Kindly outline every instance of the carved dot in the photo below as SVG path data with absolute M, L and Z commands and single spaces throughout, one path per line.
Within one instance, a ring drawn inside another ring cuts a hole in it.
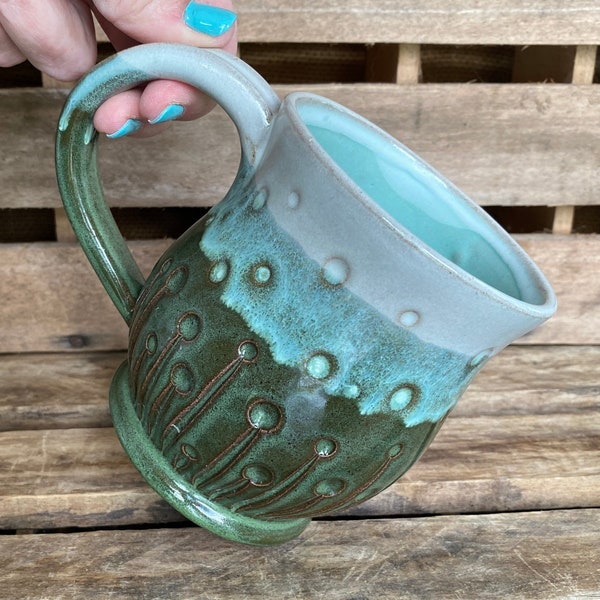
M 338 257 L 334 257 L 327 260 L 323 266 L 321 274 L 324 280 L 329 284 L 335 287 L 341 286 L 348 280 L 350 273 L 350 268 L 348 264 L 344 259 Z
M 159 272 L 162 274 L 164 274 L 171 266 L 173 262 L 173 259 L 171 258 L 167 258 L 169 259 L 165 260 L 161 267 Z
M 337 451 L 338 446 L 335 440 L 328 438 L 324 438 L 317 441 L 315 445 L 315 451 L 318 456 L 324 458 L 328 458 L 334 455 Z
M 254 210 L 258 210 L 262 209 L 265 205 L 267 201 L 268 197 L 268 191 L 265 187 L 255 193 L 252 202 L 252 207 Z
M 241 475 L 243 479 L 247 480 L 250 484 L 256 487 L 264 487 L 270 485 L 274 479 L 274 473 L 266 466 L 258 464 L 253 464 L 245 467 L 244 468 Z
M 476 368 L 480 366 L 489 359 L 493 352 L 493 350 L 489 349 L 484 351 L 483 351 L 478 354 L 471 359 L 468 364 L 472 368 Z
M 145 345 L 146 350 L 149 355 L 153 355 L 156 351 L 158 342 L 157 343 L 157 338 L 156 334 L 152 332 L 147 335 Z
M 201 329 L 201 319 L 196 313 L 190 312 L 181 316 L 178 322 L 177 327 L 178 332 L 185 341 L 190 342 L 197 338 Z
M 193 386 L 193 375 L 189 367 L 184 363 L 177 363 L 172 368 L 170 374 L 170 379 L 172 384 L 175 388 L 176 393 L 183 395 L 189 393 Z
M 226 260 L 222 260 L 213 264 L 209 273 L 209 279 L 212 283 L 217 284 L 221 283 L 227 278 L 229 271 L 229 266 Z
M 409 328 L 413 327 L 418 324 L 421 318 L 420 314 L 416 311 L 412 310 L 407 310 L 399 314 L 398 318 L 398 322 L 404 327 Z
M 192 445 L 187 443 L 183 443 L 180 448 L 182 454 L 188 459 L 192 462 L 198 462 L 200 459 L 200 455 L 197 449 Z
M 287 203 L 290 209 L 297 209 L 300 203 L 300 197 L 298 193 L 294 191 L 289 194 L 287 199 Z
M 255 267 L 252 273 L 252 277 L 254 281 L 257 285 L 262 286 L 266 285 L 270 280 L 272 276 L 272 272 L 270 267 L 266 264 L 262 264 Z
M 306 365 L 306 370 L 309 375 L 315 379 L 322 380 L 327 378 L 331 375 L 334 368 L 334 363 L 333 358 L 325 354 L 319 353 L 310 357 Z
M 253 428 L 258 430 L 262 433 L 272 433 L 278 430 L 282 426 L 283 416 L 279 407 L 270 401 L 264 400 L 258 400 L 249 406 L 247 412 L 247 419 L 249 423 Z
M 389 404 L 391 409 L 398 411 L 405 409 L 413 399 L 416 393 L 416 389 L 411 385 L 403 385 L 396 388 L 389 396 Z
M 182 290 L 187 281 L 188 277 L 188 272 L 186 266 L 180 266 L 172 272 L 167 279 L 166 283 L 166 287 L 169 294 L 173 295 L 177 293 Z
M 323 497 L 333 497 L 338 495 L 346 489 L 347 483 L 343 480 L 339 478 L 331 478 L 319 482 L 315 485 L 314 490 L 315 495 Z
M 403 453 L 404 449 L 404 444 L 400 443 L 399 443 L 390 448 L 387 453 L 390 459 L 394 459 L 398 457 Z
M 238 354 L 241 359 L 245 362 L 250 363 L 255 362 L 259 354 L 259 350 L 258 346 L 255 341 L 250 340 L 246 340 L 239 345 L 238 350 Z

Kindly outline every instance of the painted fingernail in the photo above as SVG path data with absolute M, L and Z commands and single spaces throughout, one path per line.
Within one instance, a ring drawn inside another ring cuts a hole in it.
M 198 32 L 214 37 L 220 36 L 230 29 L 236 20 L 236 14 L 228 10 L 194 1 L 192 1 L 187 6 L 184 12 L 184 21 L 186 25 Z
M 158 116 L 153 119 L 149 120 L 149 124 L 153 125 L 170 121 L 177 119 L 182 116 L 185 111 L 184 105 L 176 104 L 171 104 L 164 109 Z
M 118 130 L 112 133 L 107 135 L 108 138 L 113 139 L 121 138 L 131 134 L 139 130 L 142 125 L 141 121 L 137 119 L 128 119 Z

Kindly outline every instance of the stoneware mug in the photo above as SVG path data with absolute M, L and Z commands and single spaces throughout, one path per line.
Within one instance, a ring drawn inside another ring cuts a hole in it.
M 158 493 L 191 520 L 224 537 L 252 544 L 276 544 L 297 536 L 314 516 L 342 511 L 379 493 L 399 478 L 423 452 L 472 378 L 494 354 L 553 315 L 556 299 L 546 279 L 516 243 L 477 206 L 409 150 L 364 119 L 327 99 L 307 93 L 292 93 L 282 103 L 263 79 L 242 61 L 219 51 L 156 43 L 127 50 L 97 67 L 72 91 L 60 119 L 57 141 L 57 173 L 64 204 L 81 244 L 113 302 L 130 327 L 128 359 L 117 371 L 110 392 L 111 411 L 118 436 L 134 464 Z M 103 199 L 95 158 L 96 137 L 91 118 L 101 102 L 118 92 L 157 78 L 183 81 L 208 93 L 223 107 L 238 128 L 242 159 L 236 179 L 225 198 L 169 248 L 144 281 Z

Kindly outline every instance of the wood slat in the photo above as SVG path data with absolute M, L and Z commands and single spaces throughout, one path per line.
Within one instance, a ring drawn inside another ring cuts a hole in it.
M 567 5 L 561 0 L 537 0 L 524 3 L 517 0 L 462 0 L 458 2 L 450 0 L 430 0 L 426 3 L 415 0 L 334 0 L 317 4 L 312 0 L 245 0 L 236 4 L 239 37 L 242 42 L 282 42 L 369 43 L 492 44 L 596 44 L 600 35 L 600 7 L 584 0 L 571 0 Z M 97 26 L 97 40 L 107 41 L 105 33 Z
M 600 104 L 600 88 L 596 86 L 520 85 L 425 85 L 405 86 L 364 84 L 292 87 L 279 86 L 276 91 L 283 96 L 295 89 L 303 89 L 327 96 L 362 114 L 402 141 L 448 177 L 481 205 L 589 205 L 598 203 L 596 179 L 600 156 L 596 115 Z M 101 167 L 108 199 L 115 206 L 209 206 L 222 198 L 234 177 L 239 156 L 239 145 L 233 125 L 222 111 L 218 110 L 199 122 L 178 124 L 162 135 L 148 140 L 122 140 L 110 143 L 105 139 L 101 145 Z M 60 200 L 56 188 L 53 160 L 54 128 L 65 94 L 59 90 L 0 91 L 0 129 L 3 133 L 3 142 L 0 146 L 0 189 L 8 191 L 0 196 L 0 208 L 60 207 Z
M 105 427 L 111 426 L 107 401 L 109 385 L 116 369 L 126 357 L 125 352 L 84 352 L 80 353 L 26 354 L 0 354 L 0 431 Z M 492 416 L 527 414 L 556 414 L 573 410 L 592 412 L 596 409 L 600 390 L 600 346 L 513 346 L 507 348 L 494 359 L 471 384 L 453 412 L 454 416 Z
M 490 362 L 468 390 L 422 459 L 397 483 L 377 497 L 345 514 L 365 517 L 401 515 L 507 511 L 600 506 L 600 430 L 598 426 L 599 402 L 600 347 L 511 347 Z M 0 529 L 115 526 L 181 521 L 181 517 L 160 500 L 138 474 L 121 448 L 112 428 L 97 428 L 9 431 L 0 432 Z M 84 357 L 74 357 L 71 373 L 63 360 L 54 366 L 64 393 L 64 406 L 82 413 L 82 424 L 90 424 L 89 409 L 74 407 L 77 398 L 88 399 L 98 413 L 106 404 L 110 368 L 120 361 L 121 354 L 104 359 L 98 381 L 89 386 L 84 373 L 98 374 L 98 355 L 88 354 L 89 366 L 79 373 Z M 5 415 L 19 402 L 8 375 L 9 393 L 0 395 Z M 33 381 L 22 388 L 25 406 L 28 394 L 49 379 L 51 368 L 47 365 L 39 382 Z M 74 417 L 49 414 L 48 425 L 78 426 Z M 23 370 L 23 361 L 8 357 L 0 362 L 5 368 L 16 365 L 15 371 Z
M 0 338 L 0 353 L 76 350 L 121 350 L 127 347 L 127 330 L 77 244 L 40 243 L 27 245 L 0 244 L 0 285 L 2 334 Z M 557 314 L 547 323 L 533 333 L 521 339 L 520 343 L 593 344 L 600 342 L 600 281 L 597 275 L 600 270 L 600 239 L 596 236 L 568 236 L 532 235 L 517 238 L 548 276 L 558 295 L 559 307 Z M 171 242 L 166 240 L 143 242 L 133 242 L 131 246 L 146 274 Z
M 289 2 L 278 0 L 246 0 L 238 4 L 240 41 L 265 42 L 339 42 L 372 43 L 378 42 L 448 44 L 595 44 L 600 36 L 600 7 L 585 0 L 572 0 L 566 5 L 562 0 L 536 0 L 525 3 L 515 0 L 463 0 L 456 2 L 449 0 L 430 0 L 425 3 L 414 0 L 333 0 L 317 5 L 310 0 L 296 0 Z
M 132 531 L 103 531 L 68 534 L 0 536 L 0 581 L 4 593 L 13 600 L 36 598 L 132 598 L 145 600 L 170 598 L 225 599 L 302 598 L 355 599 L 520 598 L 547 600 L 571 598 L 595 598 L 600 587 L 597 553 L 600 542 L 600 510 L 583 510 L 471 516 L 313 523 L 297 540 L 280 547 L 258 548 L 234 545 L 197 528 Z

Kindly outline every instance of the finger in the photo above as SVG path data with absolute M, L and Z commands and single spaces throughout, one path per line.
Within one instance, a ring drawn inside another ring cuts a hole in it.
M 38 0 L 19 0 L 19 1 L 0 2 L 0 24 L 13 43 L 26 58 L 37 68 L 51 76 L 63 80 L 73 80 L 78 78 L 94 64 L 96 56 L 96 45 L 91 14 L 87 6 L 75 0 L 46 0 L 42 3 Z
M 157 42 L 165 42 L 182 43 L 200 47 L 215 48 L 235 48 L 237 33 L 236 17 L 230 0 L 212 0 L 208 3 L 185 0 L 141 0 L 126 3 L 119 0 L 96 0 L 94 6 L 101 24 L 107 27 L 107 35 L 118 48 L 126 47 L 128 40 L 135 40 L 142 43 Z
M 11 67 L 27 60 L 25 56 L 12 41 L 2 26 L 0 26 L 0 67 Z

